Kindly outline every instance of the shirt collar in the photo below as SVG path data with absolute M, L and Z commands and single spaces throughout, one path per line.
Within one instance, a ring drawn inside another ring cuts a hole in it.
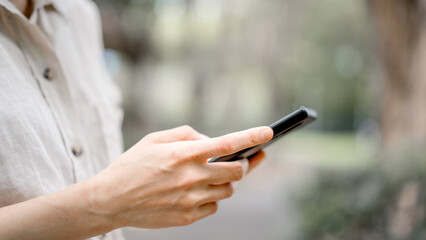
M 63 15 L 64 11 L 65 10 L 61 4 L 61 1 L 63 1 L 63 0 L 57 1 L 59 0 L 34 0 L 35 8 L 36 9 L 45 7 L 55 11 L 62 15 Z
M 57 12 L 61 15 L 63 15 L 64 11 L 61 4 L 56 0 L 33 0 L 34 6 L 34 11 L 37 11 L 37 9 L 44 8 L 48 8 Z M 21 16 L 24 17 L 22 13 L 8 0 L 0 0 L 0 7 L 3 7 L 10 12 Z

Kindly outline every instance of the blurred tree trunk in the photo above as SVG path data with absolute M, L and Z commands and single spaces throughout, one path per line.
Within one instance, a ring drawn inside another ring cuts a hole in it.
M 368 0 L 369 7 L 375 24 L 381 60 L 382 96 L 381 119 L 382 142 L 385 151 L 394 149 L 402 145 L 409 144 L 413 141 L 424 141 L 426 138 L 426 30 L 425 17 L 426 5 L 425 0 Z

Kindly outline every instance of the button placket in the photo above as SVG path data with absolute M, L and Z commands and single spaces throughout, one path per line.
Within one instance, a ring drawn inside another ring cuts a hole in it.
M 75 167 L 78 158 L 82 158 L 83 150 L 78 141 L 73 141 L 72 133 L 66 130 L 73 128 L 74 121 L 70 120 L 70 116 L 74 114 L 70 92 L 65 83 L 66 78 L 57 53 L 47 41 L 45 41 L 46 37 L 41 28 L 35 24 L 30 24 L 26 21 L 19 19 L 13 21 L 15 30 L 16 40 L 24 56 L 46 102 L 53 116 L 64 144 L 64 150 L 69 157 L 70 163 L 70 168 L 63 171 L 71 171 L 74 183 L 78 180 Z

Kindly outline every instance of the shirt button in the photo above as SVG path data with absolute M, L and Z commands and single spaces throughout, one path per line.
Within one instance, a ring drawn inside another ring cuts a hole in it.
M 83 149 L 79 146 L 73 146 L 72 149 L 71 149 L 74 156 L 77 157 L 81 156 L 83 152 Z
M 49 68 L 45 68 L 44 72 L 43 73 L 43 77 L 47 80 L 53 80 L 56 76 L 55 72 L 51 69 Z

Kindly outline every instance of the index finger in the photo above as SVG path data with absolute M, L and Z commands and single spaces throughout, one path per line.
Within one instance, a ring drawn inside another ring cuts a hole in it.
M 187 148 L 189 152 L 190 156 L 196 157 L 202 159 L 207 159 L 212 157 L 216 157 L 228 155 L 250 147 L 252 147 L 266 142 L 272 139 L 273 135 L 273 130 L 269 127 L 258 127 L 250 129 L 225 135 L 220 137 L 197 141 L 187 142 Z

